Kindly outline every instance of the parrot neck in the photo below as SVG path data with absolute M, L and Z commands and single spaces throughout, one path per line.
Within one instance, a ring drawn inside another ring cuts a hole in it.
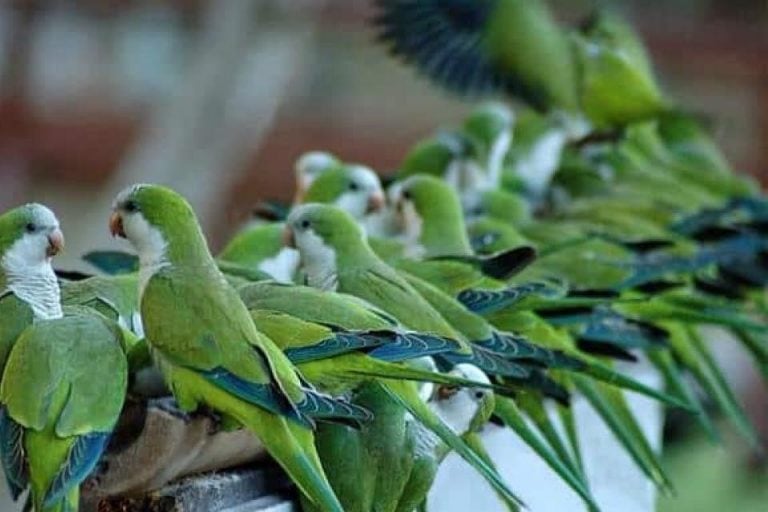
M 38 263 L 30 264 L 21 258 L 15 258 L 11 252 L 2 260 L 2 265 L 5 272 L 6 287 L 13 292 L 16 296 L 30 306 L 36 319 L 45 320 L 63 317 L 60 299 L 60 288 L 49 259 Z
M 338 264 L 336 251 L 331 247 L 325 243 L 323 239 L 312 232 L 308 232 L 298 240 L 301 265 L 306 277 L 307 283 L 311 287 L 326 291 L 335 291 L 338 286 Z
M 406 230 L 406 237 L 409 241 L 407 245 L 415 247 L 418 243 L 422 248 L 422 257 L 471 255 L 472 251 L 466 231 L 465 223 L 458 203 L 455 208 L 442 208 L 426 217 L 420 217 L 417 227 L 411 228 L 413 231 Z
M 487 164 L 487 170 L 488 180 L 487 187 L 492 189 L 498 187 L 501 181 L 501 176 L 505 158 L 508 152 L 512 142 L 512 130 L 506 130 L 496 138 L 491 147 Z
M 167 255 L 167 248 L 168 244 L 158 231 L 153 231 L 149 238 L 136 245 L 139 258 L 139 295 L 142 296 L 147 284 L 153 276 L 163 268 L 170 265 Z

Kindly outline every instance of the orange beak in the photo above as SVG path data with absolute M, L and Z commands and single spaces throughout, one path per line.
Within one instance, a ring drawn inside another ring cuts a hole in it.
M 48 246 L 46 252 L 47 256 L 51 257 L 55 256 L 61 252 L 64 248 L 65 243 L 63 234 L 60 229 L 56 228 L 48 236 Z
M 295 237 L 292 229 L 288 226 L 286 226 L 283 231 L 282 236 L 282 240 L 283 246 L 291 248 L 296 248 Z
M 368 214 L 381 211 L 386 205 L 386 200 L 385 196 L 381 193 L 375 193 L 370 196 L 368 200 L 367 209 L 366 213 Z
M 445 400 L 450 398 L 455 395 L 458 391 L 458 387 L 452 386 L 442 385 L 444 386 L 439 386 L 436 393 L 439 400 Z
M 122 218 L 117 212 L 113 212 L 109 220 L 109 226 L 110 232 L 113 237 L 127 238 L 124 231 Z

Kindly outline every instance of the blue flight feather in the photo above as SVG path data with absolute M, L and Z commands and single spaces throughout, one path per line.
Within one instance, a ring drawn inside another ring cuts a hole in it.
M 66 461 L 57 474 L 46 493 L 43 503 L 44 507 L 51 507 L 57 504 L 60 500 L 65 499 L 67 494 L 75 487 L 80 485 L 95 468 L 108 443 L 110 437 L 110 433 L 92 433 L 77 437 L 69 453 Z
M 12 419 L 8 413 L 6 407 L 0 407 L 0 455 L 7 483 L 14 501 L 21 495 L 28 485 L 29 481 L 28 468 L 25 458 L 23 443 L 23 435 L 24 431 L 23 427 Z

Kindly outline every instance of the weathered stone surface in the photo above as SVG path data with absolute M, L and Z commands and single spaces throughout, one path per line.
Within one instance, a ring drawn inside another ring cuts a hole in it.
M 127 404 L 108 451 L 98 470 L 84 485 L 84 494 L 98 498 L 117 495 L 137 495 L 161 488 L 171 481 L 187 475 L 237 466 L 264 457 L 265 452 L 260 442 L 249 431 L 239 430 L 230 432 L 220 431 L 215 417 L 205 414 L 187 415 L 177 409 L 173 399 L 165 398 Z
M 102 498 L 94 507 L 93 503 L 82 509 L 100 512 L 235 512 L 266 511 L 275 512 L 292 510 L 291 500 L 293 496 L 290 481 L 278 468 L 242 468 L 221 473 L 214 473 L 189 477 L 155 491 L 137 497 L 120 497 Z

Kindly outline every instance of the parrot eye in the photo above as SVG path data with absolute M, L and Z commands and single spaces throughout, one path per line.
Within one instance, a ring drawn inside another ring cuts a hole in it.
M 302 229 L 308 229 L 310 226 L 311 225 L 310 221 L 305 219 L 306 220 L 302 220 L 299 224 L 299 227 Z
M 402 198 L 406 200 L 411 200 L 412 198 L 410 191 L 407 190 L 402 192 Z
M 27 233 L 33 233 L 37 230 L 37 226 L 33 223 L 31 222 L 26 224 L 25 229 Z
M 134 213 L 138 211 L 139 209 L 138 205 L 135 201 L 131 200 L 130 200 L 126 202 L 124 206 L 124 210 L 129 213 Z
M 348 186 L 348 189 L 351 191 L 356 191 L 360 189 L 360 186 L 355 182 L 350 182 Z
M 485 394 L 483 391 L 481 391 L 477 390 L 479 391 L 475 391 L 474 395 L 477 400 L 480 400 L 484 398 Z

